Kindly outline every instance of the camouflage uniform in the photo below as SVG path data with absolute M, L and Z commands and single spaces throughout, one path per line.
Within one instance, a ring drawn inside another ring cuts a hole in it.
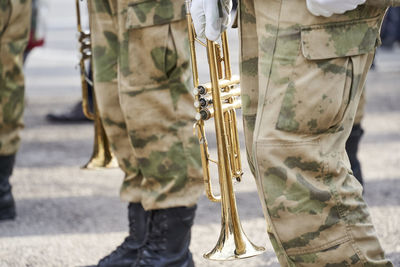
M 357 124 L 361 124 L 362 120 L 364 116 L 365 107 L 366 101 L 366 94 L 365 89 L 364 89 L 361 95 L 359 103 L 357 107 L 354 121 L 355 126 Z
M 374 230 L 367 206 L 362 197 L 362 188 L 352 174 L 344 146 L 353 124 L 356 110 L 365 81 L 379 38 L 379 31 L 386 7 L 374 7 L 363 5 L 352 11 L 326 18 L 313 16 L 307 9 L 305 0 L 276 0 L 272 1 L 258 0 L 242 0 L 240 9 L 241 69 L 242 97 L 246 144 L 250 164 L 255 175 L 268 226 L 268 234 L 282 266 L 305 266 L 310 267 L 333 266 L 393 266 L 385 257 Z
M 28 40 L 30 24 L 31 0 L 0 0 L 0 95 L 0 155 L 8 155 L 15 154 L 19 148 L 20 142 L 19 132 L 23 127 L 24 91 L 23 61 L 22 56 Z
M 109 1 L 105 0 L 92 0 L 90 5 L 93 56 L 96 98 L 107 135 L 120 166 L 126 175 L 121 188 L 121 199 L 131 202 L 141 202 L 145 210 L 194 205 L 203 190 L 198 140 L 193 136 L 194 110 L 192 96 L 189 92 L 191 77 L 184 4 L 183 0 L 150 0 L 146 1 L 130 0 Z

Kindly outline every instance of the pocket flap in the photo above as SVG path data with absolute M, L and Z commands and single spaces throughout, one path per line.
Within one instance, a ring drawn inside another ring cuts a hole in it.
M 301 28 L 301 40 L 302 52 L 305 58 L 312 60 L 325 59 L 352 56 L 372 52 L 380 42 L 379 35 L 380 18 L 374 18 L 352 21 L 338 22 L 318 25 L 306 26 Z
M 185 6 L 184 0 L 143 0 L 145 1 L 136 2 L 129 5 L 127 10 L 127 14 L 126 29 L 130 29 L 141 28 L 156 25 L 165 24 L 174 21 L 184 19 L 186 15 Z

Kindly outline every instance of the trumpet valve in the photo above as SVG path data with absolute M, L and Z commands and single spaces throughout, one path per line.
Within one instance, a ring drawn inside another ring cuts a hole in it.
M 199 102 L 200 107 L 205 108 L 212 104 L 213 103 L 211 99 L 201 98 L 198 100 Z
M 194 101 L 194 107 L 197 108 L 205 108 L 212 104 L 212 100 L 211 100 L 204 98 L 199 98 L 199 99 Z
M 201 85 L 197 87 L 198 93 L 200 95 L 205 95 L 207 93 L 207 89 L 203 86 Z
M 197 121 L 201 120 L 205 120 L 203 121 L 210 119 L 211 117 L 211 113 L 209 109 L 204 109 L 200 110 L 195 116 L 195 118 Z

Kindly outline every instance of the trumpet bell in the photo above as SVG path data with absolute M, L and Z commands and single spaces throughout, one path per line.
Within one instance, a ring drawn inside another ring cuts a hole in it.
M 98 109 L 96 103 L 94 103 L 95 108 L 94 117 L 94 138 L 93 151 L 91 157 L 87 163 L 81 169 L 89 169 L 110 168 L 114 168 L 118 167 L 118 163 L 110 148 L 110 145 L 107 137 L 102 123 L 98 114 Z
M 110 150 L 110 149 L 104 147 L 108 145 L 109 144 L 103 144 L 99 145 L 95 145 L 94 148 L 92 155 L 88 162 L 82 167 L 82 169 L 86 169 L 93 170 L 91 169 L 110 168 L 116 168 L 118 167 L 118 163 L 115 157 Z
M 222 226 L 220 236 L 218 241 L 215 247 L 209 252 L 203 255 L 203 257 L 210 260 L 221 261 L 240 259 L 256 256 L 261 254 L 265 252 L 265 249 L 266 248 L 254 245 L 247 237 L 241 228 L 241 226 L 239 231 L 234 234 L 234 230 L 231 224 L 227 227 L 224 225 Z M 235 242 L 235 236 L 240 235 L 242 240 L 242 246 L 239 250 Z
M 112 152 L 100 117 L 95 95 L 93 81 L 90 80 L 88 71 L 86 71 L 86 67 L 85 60 L 92 62 L 90 26 L 90 18 L 89 20 L 89 31 L 83 31 L 81 21 L 81 15 L 80 0 L 76 0 L 77 30 L 78 30 L 81 56 L 79 64 L 80 68 L 82 93 L 82 106 L 83 112 L 87 118 L 94 121 L 94 142 L 92 155 L 88 162 L 81 169 L 88 169 L 109 168 L 118 167 L 117 161 Z M 89 91 L 92 90 L 94 111 L 91 111 L 89 107 Z M 92 88 L 89 89 L 88 83 L 92 84 Z M 89 0 L 86 4 L 90 5 Z M 90 17 L 90 13 L 88 13 L 89 17 Z
M 97 155 L 92 155 L 88 163 L 87 163 L 81 168 L 84 169 L 90 169 L 88 170 L 103 168 L 117 168 L 118 166 L 118 164 L 114 156 L 112 155 L 106 156 L 104 157 L 101 153 L 95 154 Z

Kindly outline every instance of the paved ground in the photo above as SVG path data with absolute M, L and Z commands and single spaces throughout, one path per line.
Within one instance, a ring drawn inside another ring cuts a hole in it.
M 17 165 L 12 180 L 18 211 L 17 221 L 0 223 L 0 266 L 36 266 L 40 267 L 55 266 L 82 266 L 94 263 L 122 241 L 127 232 L 126 206 L 118 198 L 118 191 L 123 175 L 119 170 L 89 171 L 80 169 L 90 156 L 93 130 L 91 124 L 55 125 L 45 121 L 45 114 L 54 110 L 66 108 L 79 99 L 80 91 L 77 64 L 78 58 L 75 28 L 74 5 L 72 1 L 60 0 L 50 2 L 49 28 L 46 47 L 33 52 L 26 65 L 27 81 L 27 106 L 25 114 L 26 129 L 22 133 L 23 143 L 17 159 Z M 378 54 L 376 70 L 370 73 L 367 86 L 368 98 L 367 112 L 364 123 L 366 134 L 362 141 L 360 155 L 366 182 L 366 199 L 370 206 L 374 221 L 383 246 L 396 265 L 400 266 L 400 104 L 400 49 L 393 52 L 382 52 Z M 268 251 L 262 256 L 240 261 L 225 263 L 211 262 L 203 259 L 202 254 L 214 246 L 220 228 L 219 205 L 210 203 L 205 197 L 201 198 L 193 232 L 192 249 L 197 266 L 266 266 L 277 267 L 278 264 L 266 237 L 264 221 L 252 178 L 248 175 L 246 181 L 237 187 L 239 208 L 244 229 L 256 244 L 266 244 Z M 232 52 L 237 55 L 238 46 L 233 33 Z

